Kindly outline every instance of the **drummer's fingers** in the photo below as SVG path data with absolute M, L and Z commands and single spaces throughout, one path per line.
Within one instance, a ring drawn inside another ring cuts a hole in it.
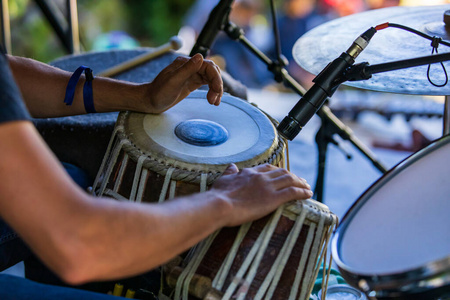
M 303 200 L 311 198 L 313 196 L 313 192 L 311 190 L 303 188 L 293 186 L 289 186 L 289 187 L 279 190 L 276 195 L 278 200 L 285 202 L 293 200 Z
M 278 168 L 276 167 L 267 172 L 267 174 L 270 178 L 274 178 L 279 177 L 285 175 L 287 175 L 292 174 L 289 171 L 283 168 Z
M 223 84 L 219 68 L 212 60 L 204 60 L 201 54 L 196 54 L 186 62 L 185 58 L 180 58 L 174 61 L 172 71 L 176 71 L 176 75 L 172 79 L 174 83 L 180 86 L 184 85 L 188 87 L 190 91 L 194 90 L 205 84 L 208 84 L 209 88 L 207 95 L 207 99 L 210 104 L 219 105 L 223 94 Z
M 221 92 L 216 92 L 211 89 L 209 89 L 207 95 L 207 99 L 210 104 L 217 106 L 220 104 L 223 93 Z
M 204 83 L 209 85 L 209 90 L 207 96 L 208 100 L 210 104 L 219 105 L 223 94 L 223 83 L 222 78 L 220 74 L 220 69 L 213 61 L 209 60 L 204 60 L 203 64 L 199 71 L 199 73 Z
M 223 175 L 229 175 L 234 174 L 239 172 L 239 171 L 238 167 L 234 164 L 233 163 L 229 165 L 223 173 Z
M 266 163 L 264 164 L 258 165 L 252 168 L 251 169 L 257 172 L 267 172 L 280 169 L 280 168 L 270 164 Z
M 177 81 L 181 85 L 187 81 L 194 74 L 198 73 L 203 63 L 203 58 L 201 54 L 196 54 L 190 58 L 183 57 L 179 57 L 170 65 L 171 71 L 176 71 L 176 75 L 171 79 Z
M 294 174 L 285 169 L 281 168 L 277 168 L 279 169 L 276 169 L 267 173 L 271 178 L 276 178 L 282 176 L 293 176 L 293 178 L 297 179 L 301 182 L 306 186 L 309 187 L 309 185 L 305 179 L 297 176 Z
M 283 173 L 285 174 L 280 173 L 279 176 L 273 177 L 272 176 L 271 182 L 273 185 L 275 189 L 281 189 L 292 186 L 310 190 L 311 186 L 304 179 L 300 178 L 295 175 L 291 173 Z
M 173 62 L 163 69 L 160 73 L 165 74 L 163 73 L 168 73 L 178 69 L 179 68 L 188 62 L 191 59 L 188 57 L 182 56 L 178 56 Z

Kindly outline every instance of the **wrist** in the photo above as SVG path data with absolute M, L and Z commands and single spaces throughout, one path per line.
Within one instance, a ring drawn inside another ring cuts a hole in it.
M 95 107 L 98 112 L 124 111 L 128 110 L 133 111 L 143 111 L 142 104 L 145 98 L 143 84 L 139 84 L 102 77 L 96 77 L 93 84 L 94 94 L 93 93 Z
M 218 228 L 221 228 L 227 226 L 231 223 L 231 219 L 233 214 L 233 202 L 225 194 L 214 189 L 211 189 L 203 194 L 207 194 L 206 198 L 209 199 L 215 213 L 212 216 L 218 224 Z

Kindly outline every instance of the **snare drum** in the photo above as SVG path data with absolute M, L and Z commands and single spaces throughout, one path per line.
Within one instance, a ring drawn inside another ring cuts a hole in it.
M 450 299 L 450 181 L 449 170 L 450 148 L 450 137 L 446 136 L 414 154 L 395 167 L 382 177 L 361 196 L 346 214 L 332 239 L 332 250 L 333 256 L 343 276 L 350 284 L 366 293 L 370 299 Z
M 204 191 L 220 176 L 230 163 L 235 163 L 240 169 L 266 163 L 284 167 L 285 140 L 278 136 L 274 122 L 264 113 L 247 102 L 229 95 L 223 95 L 221 106 L 215 107 L 207 103 L 205 91 L 196 91 L 166 112 L 157 115 L 126 112 L 120 113 L 106 154 L 93 187 L 96 195 L 109 196 L 119 200 L 142 202 L 159 202 L 176 197 Z M 173 299 L 195 299 L 188 293 L 192 278 L 205 277 L 211 283 L 201 293 L 201 299 L 214 299 L 211 293 L 220 295 L 220 299 L 308 299 L 323 258 L 327 243 L 337 221 L 335 215 L 330 212 L 326 206 L 313 200 L 285 204 L 268 217 L 238 227 L 222 229 L 195 246 L 177 268 L 182 270 L 168 289 L 173 293 Z

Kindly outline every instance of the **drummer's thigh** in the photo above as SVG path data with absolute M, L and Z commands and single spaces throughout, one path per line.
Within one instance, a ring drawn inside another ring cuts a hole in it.
M 77 300 L 81 299 L 102 300 L 107 300 L 118 299 L 117 297 L 104 294 L 96 293 L 70 288 L 49 285 L 37 283 L 20 277 L 4 274 L 0 274 L 0 292 L 2 300 L 25 299 L 42 300 L 40 299 Z

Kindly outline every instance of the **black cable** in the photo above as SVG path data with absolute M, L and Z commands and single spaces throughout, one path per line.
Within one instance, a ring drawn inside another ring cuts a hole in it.
M 419 31 L 409 27 L 400 24 L 392 23 L 388 22 L 388 23 L 381 24 L 375 27 L 378 30 L 383 29 L 388 27 L 392 27 L 404 30 L 415 34 L 431 41 L 432 50 L 431 54 L 438 53 L 438 48 L 439 44 L 441 44 L 450 47 L 450 43 L 444 40 L 440 37 L 435 36 L 431 36 Z M 427 72 L 427 78 L 430 83 L 434 86 L 439 87 L 444 87 L 448 82 L 448 75 L 444 63 L 440 62 L 444 72 L 445 78 L 445 82 L 442 84 L 437 84 L 432 81 L 430 75 L 431 64 L 428 65 Z
M 402 25 L 394 23 L 390 23 L 389 21 L 388 26 L 391 27 L 402 29 L 418 35 L 429 40 L 433 42 L 435 39 L 435 37 L 433 37 L 424 33 L 409 27 Z M 441 39 L 438 43 L 450 47 L 450 43 Z
M 432 81 L 430 75 L 431 64 L 428 65 L 427 72 L 427 78 L 428 80 L 433 86 L 438 87 L 444 87 L 448 82 L 448 75 L 444 65 L 443 62 L 440 62 L 440 64 L 443 69 L 445 77 L 445 82 L 442 84 L 437 84 Z M 433 49 L 431 54 L 434 54 L 434 52 L 438 53 L 437 45 L 439 45 L 435 42 L 432 42 Z M 442 38 L 436 38 L 440 40 Z

